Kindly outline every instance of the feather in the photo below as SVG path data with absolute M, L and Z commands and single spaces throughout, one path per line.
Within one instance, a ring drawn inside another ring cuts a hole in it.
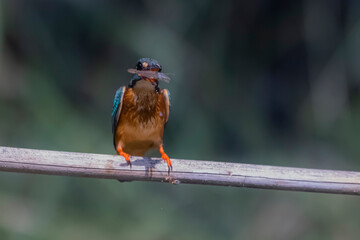
M 112 133 L 115 135 L 120 115 L 123 102 L 123 97 L 126 90 L 126 87 L 124 86 L 118 89 L 115 94 L 113 106 L 112 111 L 111 122 L 112 120 Z
M 168 89 L 163 89 L 162 92 L 163 95 L 165 100 L 166 114 L 165 123 L 167 122 L 169 117 L 170 111 L 170 105 L 171 107 L 170 100 L 171 100 L 170 93 Z

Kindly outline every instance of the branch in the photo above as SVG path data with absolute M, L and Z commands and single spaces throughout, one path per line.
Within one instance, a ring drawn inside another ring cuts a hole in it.
M 222 162 L 187 160 L 172 159 L 173 169 L 169 176 L 167 166 L 160 158 L 150 158 L 132 157 L 132 169 L 127 165 L 123 157 L 115 155 L 90 154 L 26 149 L 5 147 L 0 147 L 0 171 L 57 175 L 96 178 L 118 179 L 124 181 L 147 181 L 168 182 L 176 184 L 182 183 L 227 186 L 272 189 L 315 192 L 360 195 L 360 172 L 307 169 L 246 164 Z

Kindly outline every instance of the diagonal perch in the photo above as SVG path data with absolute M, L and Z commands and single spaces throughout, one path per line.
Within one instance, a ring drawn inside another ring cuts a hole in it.
M 324 170 L 270 166 L 247 164 L 220 162 L 187 160 L 171 159 L 173 164 L 173 171 L 168 175 L 167 165 L 160 159 L 135 157 L 131 158 L 133 164 L 131 170 L 122 157 L 114 155 L 110 155 L 53 151 L 39 150 L 5 147 L 0 147 L 0 171 L 70 176 L 98 178 L 118 179 L 122 181 L 150 181 L 197 184 L 242 187 L 314 192 L 360 195 L 360 172 Z

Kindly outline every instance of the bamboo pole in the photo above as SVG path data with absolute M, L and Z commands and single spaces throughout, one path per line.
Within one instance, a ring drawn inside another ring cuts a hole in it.
M 0 147 L 0 171 L 68 176 L 115 179 L 122 181 L 146 181 L 169 182 L 175 184 L 181 183 L 211 185 L 242 187 L 299 191 L 360 195 L 360 172 L 327 170 L 283 167 L 210 161 L 185 160 L 179 159 L 171 159 L 173 164 L 173 170 L 169 175 L 167 166 L 161 159 L 153 158 L 131 157 L 132 169 L 127 165 L 123 157 L 115 155 L 63 152 L 5 147 Z

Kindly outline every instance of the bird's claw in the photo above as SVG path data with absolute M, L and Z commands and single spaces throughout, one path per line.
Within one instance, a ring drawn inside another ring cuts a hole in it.
M 130 160 L 128 162 L 127 160 L 127 165 L 131 167 L 129 168 L 132 168 L 132 164 Z
M 130 165 L 130 168 L 132 168 L 132 165 L 130 159 L 130 155 L 124 152 L 121 147 L 118 149 L 118 153 L 119 155 L 124 157 L 126 161 L 128 166 Z
M 170 175 L 170 173 L 173 169 L 171 164 L 169 165 L 168 166 L 168 175 Z
M 168 169 L 168 173 L 169 175 L 172 170 L 172 164 L 170 159 L 166 153 L 163 153 L 161 157 L 164 161 L 165 162 L 167 163 Z

